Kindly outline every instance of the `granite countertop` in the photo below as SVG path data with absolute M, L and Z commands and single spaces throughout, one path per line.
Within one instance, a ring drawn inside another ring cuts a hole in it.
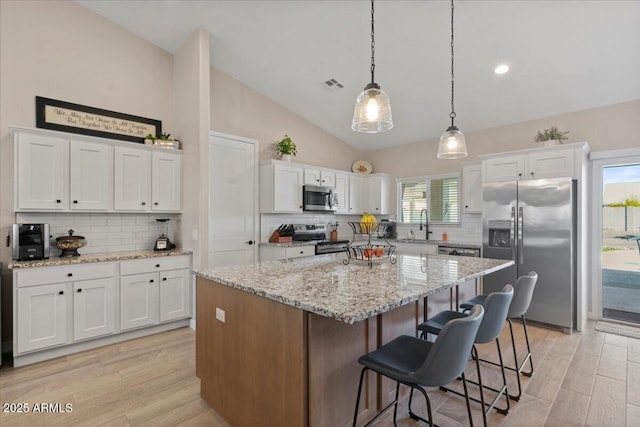
M 14 261 L 8 265 L 8 269 L 28 268 L 65 265 L 80 264 L 100 262 L 118 261 L 159 257 L 188 255 L 193 252 L 179 249 L 175 249 L 170 251 L 155 251 L 151 250 L 105 253 L 81 255 L 78 257 L 52 257 L 48 259 L 28 261 Z
M 352 260 L 347 266 L 343 264 L 344 254 L 332 254 L 319 256 L 265 262 L 248 265 L 219 267 L 195 272 L 197 276 L 250 293 L 277 301 L 303 310 L 351 324 L 375 316 L 447 288 L 512 265 L 513 261 L 455 256 L 398 254 L 396 264 L 392 264 L 387 260 L 377 260 L 371 269 L 365 262 Z

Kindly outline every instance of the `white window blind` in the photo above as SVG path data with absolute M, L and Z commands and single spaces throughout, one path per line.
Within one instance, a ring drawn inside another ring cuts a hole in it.
M 420 223 L 420 214 L 423 209 L 428 209 L 429 223 L 443 223 L 447 224 L 460 222 L 459 187 L 459 176 L 449 176 L 447 177 L 411 179 L 400 181 L 398 188 L 401 199 L 399 204 L 401 212 L 399 212 L 400 222 L 407 223 Z

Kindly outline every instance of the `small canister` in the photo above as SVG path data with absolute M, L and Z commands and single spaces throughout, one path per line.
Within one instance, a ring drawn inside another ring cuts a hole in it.
M 448 242 L 448 234 L 445 232 L 443 232 L 442 235 L 442 241 L 444 242 Z

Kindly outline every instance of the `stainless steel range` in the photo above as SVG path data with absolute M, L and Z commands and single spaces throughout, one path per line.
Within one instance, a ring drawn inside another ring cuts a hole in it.
M 331 241 L 327 240 L 327 228 L 325 224 L 294 224 L 293 227 L 294 232 L 293 237 L 293 241 L 304 242 L 312 242 L 316 243 L 315 250 L 316 255 L 343 252 L 347 250 L 349 241 L 345 240 Z

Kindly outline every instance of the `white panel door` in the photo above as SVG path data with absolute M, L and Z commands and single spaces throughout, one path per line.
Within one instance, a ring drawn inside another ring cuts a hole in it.
M 17 353 L 21 353 L 67 343 L 67 307 L 68 295 L 66 295 L 66 283 L 36 286 L 17 289 Z
M 182 155 L 167 152 L 152 152 L 152 210 L 163 211 L 179 211 L 181 207 Z
M 321 186 L 321 170 L 317 169 L 304 168 L 304 185 L 312 185 Z
M 190 270 L 173 270 L 160 273 L 160 294 L 159 298 L 160 304 L 160 310 L 159 314 L 161 322 L 188 317 L 190 316 L 190 303 L 191 299 L 190 284 Z
M 335 178 L 335 183 L 336 191 L 338 194 L 338 208 L 336 213 L 341 214 L 349 214 L 349 174 L 336 173 Z
M 564 177 L 574 177 L 574 150 L 559 150 L 553 149 L 548 151 L 530 153 L 527 157 L 527 171 L 526 175 L 527 179 L 538 179 Z
M 69 163 L 68 159 L 69 141 L 59 138 L 46 136 L 26 134 L 20 134 L 17 139 L 16 202 L 16 209 L 34 209 L 57 210 L 67 209 L 69 204 L 68 183 L 68 177 Z
M 124 330 L 143 326 L 152 325 L 158 322 L 158 273 L 148 273 L 126 276 L 121 276 L 120 283 L 121 311 L 121 329 Z
M 494 182 L 513 181 L 525 179 L 525 155 L 516 155 L 514 156 L 507 156 L 487 159 L 483 161 L 484 182 Z
M 115 282 L 115 278 L 107 278 L 74 282 L 74 296 L 73 300 L 74 324 L 74 340 L 80 340 L 113 333 L 114 332 L 115 308 L 114 298 Z
M 148 211 L 151 207 L 151 153 L 146 150 L 131 148 L 115 147 L 114 158 L 114 206 L 115 210 L 133 211 Z
M 113 180 L 113 147 L 94 143 L 75 141 L 70 142 L 70 209 L 93 210 L 108 210 L 111 206 L 111 192 Z
M 258 184 L 257 149 L 257 141 L 212 132 L 210 137 L 209 214 L 209 266 L 253 263 L 257 258 Z M 297 177 L 302 183 L 302 169 L 298 167 L 299 173 Z M 278 167 L 276 164 L 276 191 L 278 186 Z M 299 186 L 300 194 L 303 188 Z

